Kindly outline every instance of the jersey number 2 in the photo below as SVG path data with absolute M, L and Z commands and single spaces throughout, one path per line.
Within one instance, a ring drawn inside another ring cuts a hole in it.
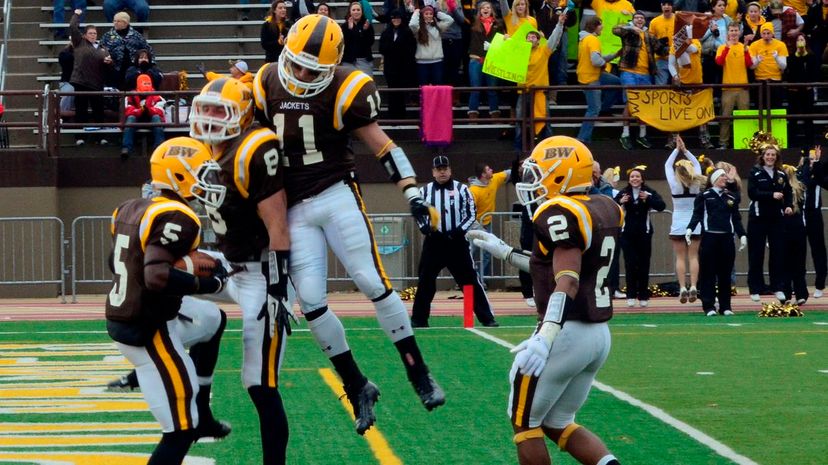
M 115 278 L 113 286 L 109 294 L 109 303 L 114 307 L 119 307 L 126 299 L 128 272 L 125 264 L 121 258 L 123 254 L 129 246 L 129 236 L 122 234 L 118 234 L 115 239 L 115 244 L 113 252 L 113 265 Z
M 596 305 L 599 308 L 605 308 L 610 306 L 610 301 L 611 297 L 609 288 L 604 284 L 608 275 L 614 258 L 615 238 L 611 236 L 606 236 L 602 242 L 600 254 L 601 258 L 608 258 L 607 264 L 599 269 L 597 273 L 595 289 Z

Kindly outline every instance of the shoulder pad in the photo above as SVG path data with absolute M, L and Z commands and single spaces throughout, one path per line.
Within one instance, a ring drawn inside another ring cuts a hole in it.
M 150 232 L 152 231 L 155 220 L 161 215 L 167 213 L 179 213 L 188 217 L 193 221 L 200 230 L 201 226 L 200 220 L 191 208 L 179 202 L 162 198 L 156 198 L 150 206 L 145 211 L 139 227 L 139 233 L 142 249 L 146 250 Z M 196 248 L 200 241 L 200 234 L 192 245 L 192 249 Z
M 577 229 L 582 237 L 584 246 L 583 251 L 588 250 L 591 245 L 593 225 L 591 215 L 583 202 L 564 195 L 558 195 L 548 200 L 539 207 L 535 213 L 533 221 L 539 217 L 545 211 L 556 210 L 569 213 L 576 219 L 578 228 Z
M 234 182 L 239 192 L 244 198 L 248 198 L 249 194 L 250 173 L 249 168 L 251 162 L 268 142 L 277 142 L 278 139 L 276 135 L 270 128 L 260 127 L 249 130 L 242 135 L 242 141 L 238 146 L 234 158 L 234 165 L 233 172 Z
M 338 88 L 336 93 L 335 102 L 334 126 L 338 131 L 344 127 L 344 116 L 348 111 L 357 96 L 364 86 L 374 82 L 372 78 L 359 70 L 353 69 L 344 78 Z

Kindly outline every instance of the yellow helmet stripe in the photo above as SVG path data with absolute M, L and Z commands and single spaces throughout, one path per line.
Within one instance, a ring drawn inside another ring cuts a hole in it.
M 176 201 L 170 201 L 163 199 L 159 199 L 156 203 L 147 208 L 142 217 L 139 228 L 139 234 L 142 250 L 145 251 L 150 232 L 155 219 L 162 213 L 173 211 L 178 211 L 187 215 L 196 223 L 200 231 L 201 225 L 200 221 L 196 214 L 188 207 Z M 190 250 L 196 249 L 200 243 L 200 233 L 190 248 Z
M 346 79 L 343 84 L 339 89 L 337 93 L 334 117 L 334 126 L 338 131 L 344 127 L 343 116 L 347 111 L 355 98 L 364 85 L 370 82 L 371 78 L 367 75 L 359 71 L 354 70 Z
M 261 128 L 251 132 L 244 140 L 236 152 L 235 160 L 234 179 L 236 186 L 243 198 L 248 198 L 249 194 L 248 190 L 250 181 L 249 176 L 249 165 L 252 159 L 252 155 L 260 145 L 269 140 L 276 140 L 276 136 L 269 128 Z
M 262 82 L 266 70 L 270 69 L 270 63 L 266 63 L 259 69 L 254 78 L 253 87 L 254 101 L 257 109 L 265 113 L 265 117 L 269 120 L 270 116 L 266 111 L 266 98 L 264 86 Z

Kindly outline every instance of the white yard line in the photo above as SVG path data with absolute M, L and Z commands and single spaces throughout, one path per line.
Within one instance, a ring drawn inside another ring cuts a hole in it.
M 736 452 L 731 448 L 696 428 L 673 417 L 661 409 L 637 399 L 626 393 L 598 381 L 594 381 L 593 385 L 596 389 L 610 394 L 619 399 L 643 410 L 656 418 L 691 437 L 703 445 L 711 449 L 719 455 L 730 460 L 739 465 L 759 465 L 758 463 Z M 469 327 L 469 331 L 485 339 L 511 350 L 515 346 L 509 342 L 477 329 Z

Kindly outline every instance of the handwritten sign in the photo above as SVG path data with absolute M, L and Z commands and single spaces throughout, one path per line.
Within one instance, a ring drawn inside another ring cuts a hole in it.
M 638 118 L 648 125 L 665 132 L 681 132 L 708 122 L 714 118 L 713 98 L 712 89 L 707 89 L 697 92 L 676 91 L 668 89 L 641 89 L 637 90 L 627 90 L 627 95 L 630 115 Z

